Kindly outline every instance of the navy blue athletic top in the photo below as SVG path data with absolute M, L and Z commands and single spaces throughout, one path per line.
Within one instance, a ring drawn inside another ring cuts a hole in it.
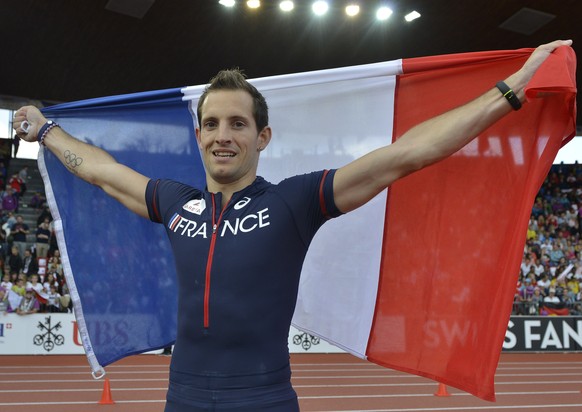
M 296 302 L 300 273 L 309 245 L 316 232 L 327 219 L 341 215 L 333 200 L 333 179 L 335 170 L 312 173 L 288 178 L 275 186 L 258 176 L 253 184 L 234 194 L 226 206 L 221 211 L 221 193 L 213 194 L 171 180 L 151 180 L 147 185 L 146 198 L 150 220 L 164 224 L 175 256 L 179 284 L 177 337 L 170 369 L 175 376 L 211 378 L 213 387 L 227 387 L 231 377 L 248 376 L 250 381 L 265 385 L 264 378 L 289 366 L 288 337 L 289 329 Z

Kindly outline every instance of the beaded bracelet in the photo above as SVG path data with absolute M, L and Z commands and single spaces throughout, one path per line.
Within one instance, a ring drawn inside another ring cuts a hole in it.
M 51 120 L 48 120 L 41 128 L 38 133 L 37 138 L 38 142 L 43 145 L 44 145 L 44 140 L 46 136 L 51 129 L 55 127 L 60 127 L 60 125 L 55 122 Z

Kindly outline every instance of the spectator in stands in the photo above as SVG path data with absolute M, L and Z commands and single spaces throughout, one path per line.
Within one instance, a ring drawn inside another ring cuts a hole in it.
M 528 277 L 526 277 L 520 288 L 520 301 L 523 306 L 523 314 L 529 314 L 529 311 L 534 293 L 535 287 L 532 283 L 532 280 Z
M 47 312 L 52 313 L 61 312 L 61 296 L 58 292 L 55 284 L 52 284 L 49 289 L 47 296 Z
M 23 183 L 18 174 L 13 174 L 10 178 L 8 182 L 8 183 L 13 189 L 15 194 L 20 198 L 22 197 L 23 191 Z
M 6 186 L 6 188 L 0 195 L 2 205 L 2 209 L 7 212 L 17 212 L 18 210 L 19 201 L 18 197 L 14 192 L 14 191 L 10 186 Z
M 538 280 L 537 285 L 540 289 L 541 292 L 544 296 L 548 294 L 549 289 L 551 282 L 549 278 L 547 273 L 544 272 L 541 277 L 542 278 Z
M 27 189 L 27 182 L 29 178 L 28 173 L 28 166 L 24 166 L 18 173 L 18 178 L 20 179 L 21 189 L 20 195 L 21 197 L 26 193 Z
M 47 217 L 49 220 L 49 224 L 53 219 L 48 206 L 46 205 L 45 205 L 42 210 L 37 219 L 37 226 L 38 226 L 43 222 L 44 222 Z
M 6 234 L 4 230 L 0 228 L 0 267 L 3 267 L 4 265 L 3 263 L 9 251 L 8 239 Z
M 529 314 L 532 315 L 538 315 L 540 312 L 540 307 L 542 306 L 544 297 L 541 293 L 541 288 L 537 287 L 534 289 L 534 293 L 531 299 L 530 305 L 530 309 Z
M 10 304 L 8 298 L 8 293 L 6 289 L 0 288 L 0 315 L 3 315 L 7 314 L 10 310 Z
M 20 256 L 18 247 L 14 246 L 11 249 L 11 253 L 6 259 L 5 266 L 5 270 L 11 273 L 20 273 L 23 267 L 22 257 Z
M 49 242 L 49 248 L 48 255 L 51 256 L 56 255 L 54 254 L 59 253 L 57 241 L 57 238 L 55 234 L 53 225 L 51 222 L 51 236 Z
M 61 310 L 64 312 L 73 312 L 72 299 L 71 301 L 70 293 L 68 287 L 66 283 L 62 283 L 62 289 L 60 301 Z
M 12 146 L 13 146 L 11 151 L 13 154 L 13 158 L 16 158 L 19 147 L 20 141 L 18 140 L 20 140 L 17 135 L 14 135 L 13 139 L 12 140 Z
M 26 290 L 33 290 L 37 293 L 39 294 L 45 292 L 44 290 L 44 286 L 39 282 L 39 275 L 37 274 L 31 274 L 28 278 L 29 280 L 26 285 Z
M 519 281 L 518 284 L 515 290 L 514 294 L 514 298 L 512 311 L 512 315 L 523 315 L 525 314 L 524 307 L 524 301 L 523 296 L 521 292 L 521 284 Z
M 548 304 L 558 305 L 558 307 L 561 303 L 560 299 L 556 295 L 556 289 L 552 288 L 550 288 L 548 294 L 549 295 L 544 298 L 544 305 Z
M 20 315 L 25 315 L 37 313 L 40 309 L 40 305 L 34 294 L 33 290 L 27 290 L 19 306 L 15 312 Z
M 6 219 L 3 225 L 2 224 L 2 229 L 6 232 L 6 236 L 10 236 L 12 226 L 16 223 L 16 219 L 13 212 L 9 211 L 6 216 Z
M 43 286 L 45 290 L 50 290 L 50 287 L 54 285 L 56 288 L 58 292 L 60 288 L 60 285 L 55 276 L 54 273 L 49 272 L 46 276 L 46 277 L 43 283 Z
M 560 260 L 564 258 L 564 254 L 561 248 L 559 243 L 557 243 L 552 246 L 551 247 L 549 252 L 550 262 L 555 265 L 559 264 Z
M 60 251 L 56 248 L 53 253 L 53 257 L 49 259 L 49 268 L 56 272 L 59 276 L 63 276 L 63 267 L 62 265 Z
M 47 292 L 42 284 L 39 280 L 39 274 L 33 274 L 29 277 L 29 281 L 26 284 L 26 291 L 32 290 L 34 292 L 35 296 L 39 302 L 39 307 L 41 312 L 44 312 L 46 308 L 46 302 L 45 304 L 46 296 L 46 292 Z M 42 301 L 41 299 L 42 296 Z
M 579 313 L 575 313 L 578 315 L 582 315 L 582 283 L 578 283 L 578 292 L 576 293 L 575 300 L 574 309 Z
M 32 255 L 32 251 L 31 250 L 27 248 L 25 251 L 23 259 L 23 267 L 22 271 L 28 276 L 32 274 L 37 274 L 39 269 L 38 264 L 36 258 Z
M 529 255 L 526 255 L 521 265 L 521 270 L 523 275 L 527 275 L 533 265 L 531 258 Z
M 543 274 L 545 270 L 545 268 L 541 261 L 542 260 L 538 260 L 533 266 L 534 273 L 536 277 L 536 279 L 539 279 Z
M 534 204 L 532 208 L 532 214 L 537 220 L 538 218 L 538 226 L 539 224 L 539 219 L 540 215 L 543 219 L 544 210 L 544 206 L 543 203 L 542 198 L 538 196 L 536 199 Z
M 27 236 L 30 232 L 29 227 L 24 221 L 22 215 L 16 215 L 16 223 L 12 227 L 12 232 L 13 246 L 18 247 L 20 256 L 23 256 L 27 246 Z
M 17 272 L 10 272 L 10 281 L 14 284 L 12 285 L 16 284 L 17 281 L 19 277 L 19 273 Z
M 25 183 L 31 178 L 28 175 L 28 166 L 25 165 L 20 169 L 18 173 L 18 177 Z
M 51 232 L 49 228 L 49 219 L 45 217 L 45 219 L 38 227 L 36 233 L 36 247 L 37 257 L 48 257 L 49 245 L 51 236 Z
M 562 301 L 563 301 L 563 297 L 567 292 L 566 280 L 563 278 L 558 278 L 557 277 L 556 282 L 554 287 L 556 295 Z
M 21 180 L 26 181 L 28 180 L 28 166 L 24 165 L 20 170 L 19 169 L 18 176 Z
M 26 291 L 26 282 L 25 278 L 18 278 L 12 287 L 12 291 L 21 296 L 24 296 Z
M 31 198 L 28 204 L 30 208 L 33 208 L 37 210 L 41 209 L 46 203 L 46 198 L 41 192 L 37 191 Z
M 574 306 L 576 301 L 576 294 L 571 291 L 569 287 L 566 284 L 562 290 L 562 296 L 560 297 L 562 302 L 564 303 L 566 307 L 570 309 L 575 307 Z
M 579 285 L 579 281 L 573 276 L 568 279 L 567 284 L 568 289 L 575 295 L 577 295 L 578 294 L 580 290 Z
M 54 279 L 55 283 L 61 287 L 64 282 L 64 276 L 62 276 L 55 270 L 57 269 L 47 267 L 45 278 L 48 280 L 50 275 L 53 279 Z
M 11 290 L 13 285 L 13 284 L 10 279 L 10 275 L 7 273 L 5 273 L 2 278 L 2 282 L 0 282 L 0 288 L 4 289 L 5 290 Z
M 571 262 L 576 260 L 576 253 L 575 249 L 570 240 L 568 240 L 567 243 L 564 254 L 567 261 Z
M 530 224 L 527 231 L 526 239 L 529 240 L 535 240 L 537 236 L 537 233 L 535 229 L 534 228 L 534 224 L 530 223 Z
M 552 247 L 551 243 L 551 239 L 549 237 L 545 237 L 541 245 L 540 246 L 542 253 L 542 254 L 546 252 L 547 252 L 548 254 Z

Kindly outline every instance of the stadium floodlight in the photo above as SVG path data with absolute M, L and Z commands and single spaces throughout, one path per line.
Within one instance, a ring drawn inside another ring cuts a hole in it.
M 350 4 L 346 6 L 345 11 L 348 16 L 352 17 L 358 15 L 360 11 L 360 6 L 356 4 Z
M 421 15 L 421 14 L 416 11 L 413 11 L 405 15 L 405 20 L 408 22 L 410 22 L 422 16 Z
M 329 4 L 326 1 L 320 0 L 316 1 L 312 4 L 312 10 L 315 14 L 319 16 L 323 15 L 327 12 L 329 8 Z
M 234 7 L 236 3 L 236 1 L 234 0 L 219 0 L 219 4 L 226 7 Z
M 378 9 L 376 13 L 376 18 L 379 20 L 387 20 L 393 13 L 393 12 L 389 7 L 383 6 L 379 8 Z
M 288 12 L 293 10 L 294 8 L 294 2 L 290 0 L 285 0 L 280 2 L 279 6 L 282 11 Z
M 248 0 L 247 2 L 247 6 L 250 8 L 255 9 L 260 7 L 260 4 L 261 6 L 260 0 Z

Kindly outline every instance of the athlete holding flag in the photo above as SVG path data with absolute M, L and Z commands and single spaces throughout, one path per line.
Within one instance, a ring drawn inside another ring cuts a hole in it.
M 206 171 L 206 190 L 201 191 L 175 181 L 151 179 L 119 163 L 105 151 L 78 140 L 44 117 L 38 109 L 28 106 L 16 110 L 13 127 L 20 138 L 45 145 L 69 170 L 80 178 L 99 187 L 138 215 L 164 225 L 175 257 L 179 282 L 177 339 L 171 365 L 166 412 L 202 410 L 295 411 L 299 408 L 296 394 L 291 385 L 287 337 L 295 305 L 301 268 L 310 243 L 318 229 L 329 219 L 360 207 L 398 179 L 452 155 L 491 125 L 524 103 L 526 86 L 539 67 L 556 48 L 573 44 L 570 40 L 552 42 L 538 47 L 521 69 L 474 100 L 412 128 L 393 144 L 375 150 L 336 170 L 325 170 L 288 178 L 275 186 L 257 175 L 259 156 L 271 140 L 272 132 L 268 122 L 268 109 L 264 97 L 236 70 L 223 71 L 213 78 L 199 100 L 196 136 Z M 245 227 L 245 238 L 239 237 L 233 227 L 236 223 Z

